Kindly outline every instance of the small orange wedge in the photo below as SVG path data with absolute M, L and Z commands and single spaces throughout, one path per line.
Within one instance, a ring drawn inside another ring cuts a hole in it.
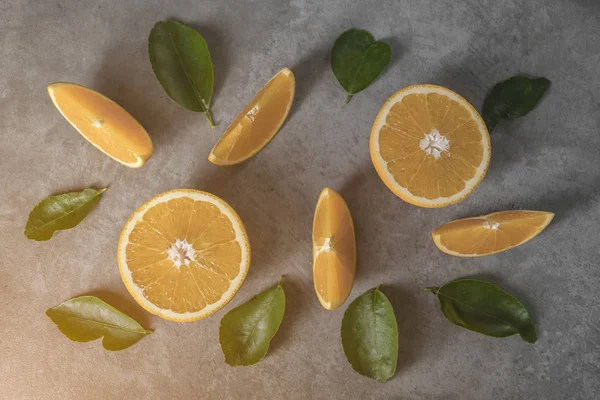
M 460 257 L 479 257 L 502 252 L 520 245 L 532 239 L 544 230 L 550 223 L 555 215 L 550 212 L 519 210 L 498 212 L 482 216 L 456 220 L 443 225 L 435 229 L 432 234 L 435 245 L 445 253 Z
M 313 279 L 317 296 L 322 306 L 328 310 L 334 310 L 341 306 L 348 297 L 352 289 L 356 270 L 356 249 L 354 227 L 350 212 L 344 199 L 333 189 L 325 188 L 321 193 L 316 208 L 313 223 Z
M 235 165 L 248 159 L 265 147 L 274 137 L 286 119 L 292 105 L 295 91 L 295 79 L 291 70 L 284 68 L 270 80 L 236 117 L 216 144 L 209 155 L 209 161 L 217 165 Z
M 153 144 L 145 128 L 125 110 L 112 100 L 93 90 L 73 83 L 58 82 L 48 85 L 48 92 L 55 106 L 73 127 L 94 146 L 110 157 L 122 164 L 132 168 L 139 168 L 153 155 Z

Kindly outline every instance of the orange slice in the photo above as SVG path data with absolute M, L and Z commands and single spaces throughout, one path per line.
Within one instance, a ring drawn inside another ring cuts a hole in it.
M 313 223 L 313 279 L 317 296 L 322 306 L 329 311 L 341 306 L 349 296 L 353 286 L 356 267 L 356 249 L 354 227 L 350 212 L 343 198 L 334 189 L 326 188 L 321 192 L 316 208 Z
M 463 98 L 447 88 L 431 85 L 414 85 L 402 89 L 389 98 L 379 112 L 373 125 L 370 140 L 370 150 L 372 161 L 380 177 L 391 191 L 407 202 L 418 206 L 432 208 L 442 207 L 462 201 L 473 191 L 486 174 L 490 161 L 491 147 L 489 135 L 485 123 L 477 111 Z
M 144 309 L 165 319 L 180 322 L 194 321 L 207 317 L 221 308 L 231 300 L 245 279 L 250 263 L 250 246 L 244 226 L 236 212 L 223 200 L 209 193 L 187 189 L 177 189 L 160 194 L 152 198 L 135 211 L 126 224 L 121 234 L 118 249 L 118 264 L 122 279 L 129 292 Z
M 235 165 L 248 159 L 265 147 L 274 137 L 284 122 L 292 105 L 295 91 L 295 79 L 291 70 L 284 68 L 270 80 L 236 117 L 216 144 L 209 155 L 209 161 L 218 165 Z
M 134 168 L 140 167 L 153 155 L 153 147 L 151 139 L 144 128 L 127 111 L 110 99 L 97 92 L 82 86 L 71 83 L 58 82 L 48 85 L 48 92 L 54 104 L 75 129 L 94 146 L 110 157 L 124 165 Z
M 537 211 L 515 210 L 498 212 L 487 215 L 456 220 L 443 225 L 435 229 L 432 234 L 434 242 L 441 251 L 448 254 L 461 257 L 479 257 L 498 253 L 520 245 L 532 239 L 544 230 L 553 219 L 554 214 L 549 212 Z

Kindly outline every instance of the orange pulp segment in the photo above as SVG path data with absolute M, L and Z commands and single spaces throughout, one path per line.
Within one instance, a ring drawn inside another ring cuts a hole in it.
M 394 94 L 382 107 L 373 125 L 370 141 L 370 150 L 373 163 L 379 175 L 389 189 L 402 199 L 412 204 L 423 207 L 442 207 L 459 202 L 468 196 L 482 180 L 489 166 L 491 150 L 489 135 L 483 120 L 477 111 L 463 98 L 451 90 L 439 86 L 429 85 L 414 85 L 403 89 Z
M 110 157 L 124 165 L 134 168 L 140 167 L 153 155 L 153 144 L 145 129 L 125 110 L 112 100 L 97 92 L 82 86 L 72 83 L 59 82 L 48 85 L 48 92 L 53 102 L 61 113 L 79 133 L 93 145 Z
M 478 257 L 498 253 L 520 245 L 532 239 L 545 229 L 554 217 L 554 213 L 539 211 L 516 210 L 498 212 L 482 216 L 456 220 L 443 225 L 435 229 L 432 234 L 434 242 L 439 249 L 448 254 L 461 257 Z
M 212 150 L 208 160 L 217 165 L 233 165 L 245 161 L 257 153 L 269 143 L 277 133 L 284 122 L 292 105 L 295 91 L 295 79 L 291 70 L 284 68 L 269 81 L 235 118 Z
M 124 227 L 119 241 L 118 262 L 121 276 L 129 292 L 140 305 L 148 311 L 166 319 L 181 322 L 192 321 L 207 317 L 221 308 L 231 300 L 244 280 L 250 265 L 250 249 L 245 229 L 239 217 L 229 205 L 214 195 L 196 190 L 178 189 L 159 194 L 140 207 L 131 217 Z
M 354 227 L 350 212 L 344 199 L 333 189 L 325 188 L 321 193 L 316 208 L 313 223 L 313 279 L 317 296 L 322 306 L 329 311 L 341 306 L 349 296 L 353 286 L 356 267 L 356 249 Z

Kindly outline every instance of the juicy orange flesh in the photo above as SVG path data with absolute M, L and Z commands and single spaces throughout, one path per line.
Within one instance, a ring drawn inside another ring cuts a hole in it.
M 211 203 L 184 198 L 179 198 L 160 203 L 147 210 L 142 219 L 136 224 L 129 237 L 129 242 L 126 248 L 126 261 L 135 285 L 141 288 L 146 299 L 162 309 L 169 309 L 177 313 L 194 312 L 200 311 L 210 304 L 217 302 L 230 287 L 231 282 L 239 273 L 242 254 L 232 223 L 216 206 Z M 177 267 L 169 258 L 168 251 L 177 240 L 184 240 L 193 246 L 195 261 Z
M 282 71 L 269 81 L 259 92 L 255 97 L 236 117 L 213 150 L 213 154 L 218 158 L 225 160 L 236 160 L 248 156 L 248 149 L 255 151 L 262 148 L 271 139 L 278 129 L 286 115 L 293 97 L 294 89 L 294 75 Z
M 480 130 L 468 110 L 462 105 L 446 96 L 436 93 L 408 94 L 399 102 L 392 106 L 379 135 L 380 153 L 395 181 L 415 196 L 432 200 L 442 197 L 449 197 L 465 189 L 465 182 L 475 177 L 478 168 L 482 162 L 484 150 Z M 438 159 L 426 153 L 419 145 L 420 141 L 435 129 L 449 140 L 449 151 L 443 151 Z
M 63 116 L 78 129 L 83 136 L 106 153 L 126 163 L 136 163 L 138 160 L 137 156 L 145 156 L 153 148 L 146 132 L 133 117 L 117 104 L 109 100 L 98 93 L 78 85 L 64 84 L 59 83 L 50 86 L 55 101 Z
M 488 254 L 508 249 L 519 245 L 535 236 L 544 228 L 548 221 L 549 214 L 545 212 L 527 211 L 505 211 L 484 216 L 453 221 L 437 228 L 432 234 L 439 235 L 440 242 L 449 250 L 462 254 L 469 255 Z
M 355 237 L 351 217 L 346 204 L 339 194 L 329 190 L 319 201 L 315 215 L 313 230 L 313 239 L 317 254 L 314 261 L 313 272 L 313 277 L 316 291 L 320 298 L 335 308 L 343 303 L 351 292 L 354 280 L 356 264 Z M 330 250 L 321 250 L 324 246 L 328 246 Z

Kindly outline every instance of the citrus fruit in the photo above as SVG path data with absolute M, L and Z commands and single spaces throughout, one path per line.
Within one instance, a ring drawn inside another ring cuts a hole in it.
M 209 161 L 218 165 L 232 165 L 240 163 L 248 159 L 257 153 L 269 143 L 277 133 L 287 117 L 293 101 L 295 90 L 295 79 L 291 70 L 284 68 L 270 80 L 234 119 L 212 150 L 209 156 Z
M 333 189 L 325 188 L 321 193 L 315 211 L 312 236 L 313 242 L 313 279 L 317 296 L 322 306 L 329 311 L 341 306 L 348 297 L 352 289 L 356 270 L 356 248 L 353 221 L 345 200 Z
M 435 229 L 432 234 L 435 245 L 443 252 L 452 255 L 462 257 L 478 257 L 498 253 L 520 245 L 532 239 L 545 229 L 555 216 L 550 212 L 519 210 L 498 212 L 486 215 L 456 220 L 445 224 Z
M 153 147 L 151 139 L 144 128 L 127 111 L 110 99 L 93 90 L 73 83 L 58 82 L 48 85 L 48 92 L 55 106 L 73 127 L 94 146 L 110 157 L 124 165 L 134 168 L 140 167 L 153 155 Z
M 489 135 L 483 120 L 477 111 L 463 98 L 447 88 L 431 85 L 415 85 L 404 88 L 390 97 L 379 112 L 373 125 L 370 140 L 370 150 L 372 161 L 380 177 L 391 191 L 407 202 L 418 206 L 432 208 L 442 207 L 462 201 L 473 191 L 486 174 L 490 160 L 491 148 Z
M 199 320 L 208 316 L 220 309 L 232 299 L 244 280 L 250 265 L 250 246 L 244 226 L 236 212 L 223 200 L 209 193 L 187 189 L 170 190 L 153 197 L 134 212 L 127 222 L 121 234 L 118 249 L 118 263 L 121 277 L 129 292 L 139 304 L 149 312 L 169 320 L 182 322 Z

